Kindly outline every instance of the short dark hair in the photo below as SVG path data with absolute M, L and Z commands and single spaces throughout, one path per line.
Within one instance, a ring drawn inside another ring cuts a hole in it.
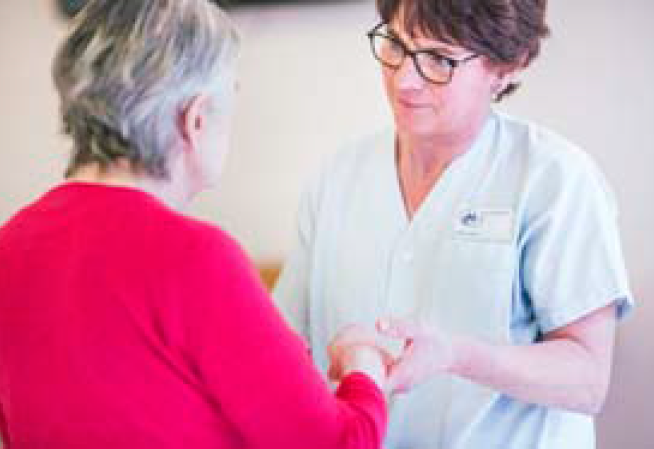
M 402 9 L 403 15 L 403 26 L 408 33 L 419 32 L 424 35 L 448 43 L 461 46 L 478 54 L 484 55 L 492 62 L 508 66 L 515 65 L 528 66 L 539 53 L 541 40 L 549 35 L 549 29 L 545 21 L 546 0 L 377 0 L 377 8 L 382 21 L 386 23 L 391 23 Z M 497 95 L 497 101 L 519 88 L 519 83 L 511 83 Z

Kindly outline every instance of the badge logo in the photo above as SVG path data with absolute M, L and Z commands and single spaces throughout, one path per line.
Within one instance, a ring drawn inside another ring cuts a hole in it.
M 466 210 L 461 214 L 460 221 L 461 225 L 467 228 L 480 228 L 483 224 L 483 218 L 482 214 L 477 211 L 471 210 Z

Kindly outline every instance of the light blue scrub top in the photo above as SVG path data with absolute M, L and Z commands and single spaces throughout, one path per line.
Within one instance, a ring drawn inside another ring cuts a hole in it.
M 632 304 L 620 246 L 614 199 L 604 179 L 587 155 L 554 133 L 494 111 L 473 146 L 449 166 L 411 221 L 407 217 L 396 172 L 393 130 L 383 132 L 338 155 L 304 197 L 300 207 L 297 245 L 286 265 L 273 295 L 291 325 L 308 340 L 317 364 L 325 373 L 330 364 L 325 349 L 340 328 L 355 321 L 372 325 L 378 317 L 395 316 L 425 320 L 446 331 L 474 336 L 496 344 L 530 344 L 543 334 L 566 325 L 617 300 L 619 317 L 624 315 Z M 405 395 L 395 396 L 391 404 L 386 449 L 589 449 L 595 446 L 592 417 L 526 403 L 462 378 L 442 374 Z

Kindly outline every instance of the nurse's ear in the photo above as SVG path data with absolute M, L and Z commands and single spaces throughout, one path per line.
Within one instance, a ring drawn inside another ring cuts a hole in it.
M 491 85 L 491 95 L 495 102 L 501 101 L 504 97 L 515 91 L 520 85 L 519 77 L 520 75 L 526 67 L 527 56 L 525 55 L 515 63 L 511 64 L 503 64 L 495 66 L 495 78 Z

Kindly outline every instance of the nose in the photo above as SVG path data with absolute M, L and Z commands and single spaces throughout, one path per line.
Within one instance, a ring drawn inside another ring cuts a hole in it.
M 395 81 L 396 85 L 399 90 L 418 90 L 424 87 L 425 80 L 418 71 L 412 58 L 407 55 L 402 64 L 396 71 L 395 76 Z

